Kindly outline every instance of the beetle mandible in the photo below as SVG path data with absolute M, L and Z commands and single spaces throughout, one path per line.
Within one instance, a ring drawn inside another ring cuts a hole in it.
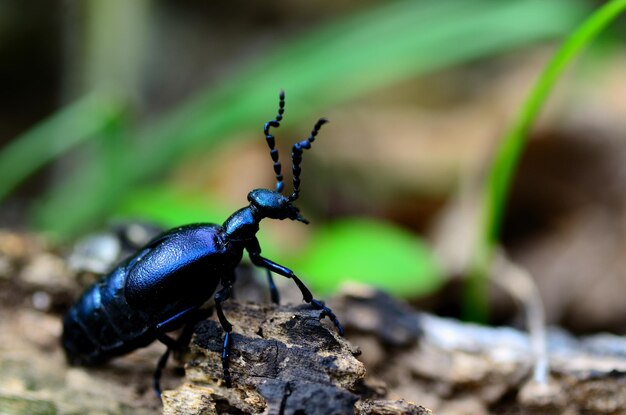
M 221 357 L 225 384 L 230 387 L 229 356 L 232 341 L 232 326 L 224 314 L 221 304 L 230 297 L 235 279 L 235 270 L 246 249 L 253 264 L 267 270 L 268 279 L 272 301 L 278 304 L 279 298 L 277 289 L 272 278 L 272 272 L 293 280 L 302 293 L 304 301 L 321 311 L 320 318 L 329 317 L 342 336 L 344 331 L 335 314 L 321 302 L 314 298 L 311 292 L 292 270 L 261 256 L 261 248 L 256 237 L 260 221 L 266 218 L 283 220 L 287 219 L 308 223 L 301 215 L 294 203 L 299 197 L 301 165 L 303 151 L 310 148 L 320 129 L 328 121 L 323 118 L 316 122 L 309 137 L 294 144 L 292 150 L 293 190 L 290 196 L 283 196 L 283 178 L 274 136 L 270 133 L 270 129 L 279 127 L 283 118 L 285 103 L 284 91 L 280 92 L 278 115 L 264 125 L 264 132 L 273 162 L 276 179 L 275 190 L 255 189 L 248 194 L 249 205 L 236 211 L 221 225 L 208 223 L 194 224 L 178 227 L 159 235 L 133 256 L 125 260 L 98 282 L 88 288 L 66 314 L 63 325 L 62 343 L 68 360 L 71 364 L 86 365 L 98 365 L 159 340 L 168 347 L 158 364 L 152 381 L 157 396 L 161 394 L 159 379 L 172 350 L 185 345 L 189 341 L 194 324 L 207 314 L 201 306 L 213 296 L 217 316 L 224 331 L 224 338 Z M 184 327 L 179 339 L 173 339 L 165 333 Z

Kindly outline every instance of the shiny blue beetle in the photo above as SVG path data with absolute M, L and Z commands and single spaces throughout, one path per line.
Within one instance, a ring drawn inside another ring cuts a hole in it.
M 229 354 L 232 343 L 232 326 L 224 315 L 221 304 L 230 297 L 235 279 L 235 270 L 246 249 L 253 264 L 266 269 L 272 301 L 278 303 L 279 297 L 271 273 L 275 273 L 293 280 L 301 291 L 304 301 L 321 311 L 321 318 L 328 316 L 343 336 L 343 329 L 334 313 L 322 303 L 314 298 L 309 290 L 293 271 L 262 256 L 257 236 L 260 221 L 266 218 L 283 220 L 288 219 L 307 223 L 293 203 L 299 196 L 302 152 L 309 148 L 326 120 L 319 119 L 308 138 L 294 144 L 292 151 L 293 193 L 289 196 L 282 195 L 283 179 L 274 137 L 269 129 L 279 127 L 284 114 L 285 98 L 281 90 L 277 117 L 265 124 L 264 131 L 274 165 L 277 183 L 275 190 L 255 189 L 248 194 L 249 205 L 233 213 L 221 226 L 216 224 L 194 224 L 175 228 L 158 236 L 94 285 L 88 288 L 65 316 L 62 343 L 69 363 L 80 365 L 98 365 L 159 340 L 168 347 L 157 365 L 153 381 L 155 392 L 161 394 L 159 379 L 171 351 L 186 345 L 190 338 L 193 325 L 207 314 L 202 306 L 213 296 L 218 319 L 225 333 L 221 357 L 225 384 L 230 387 Z M 165 333 L 185 327 L 179 339 L 173 339 Z

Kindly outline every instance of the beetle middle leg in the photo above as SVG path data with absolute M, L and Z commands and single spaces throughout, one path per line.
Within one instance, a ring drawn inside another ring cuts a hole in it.
M 171 352 L 180 350 L 189 344 L 197 322 L 207 317 L 211 314 L 211 309 L 199 309 L 196 307 L 190 307 L 190 308 L 159 324 L 156 327 L 158 333 L 157 338 L 160 342 L 166 345 L 167 349 L 158 361 L 157 366 L 153 374 L 153 389 L 158 398 L 161 399 L 162 391 L 160 384 L 162 373 L 169 359 Z M 188 319 L 188 323 L 184 327 L 178 338 L 174 339 L 165 333 L 169 325 L 182 318 Z
M 223 288 L 214 295 L 215 306 L 220 323 L 225 333 L 221 359 L 223 367 L 224 380 L 227 387 L 231 387 L 231 378 L 229 368 L 229 362 L 230 350 L 232 343 L 231 335 L 232 329 L 232 325 L 226 318 L 223 312 L 221 303 L 228 299 L 230 297 L 232 288 L 231 281 L 222 284 L 224 284 Z
M 163 370 L 166 365 L 172 350 L 177 341 L 168 336 L 164 334 L 159 336 L 158 340 L 167 345 L 166 351 L 164 353 L 160 358 L 157 364 L 157 366 L 153 374 L 153 389 L 157 397 L 161 400 L 162 395 L 162 391 L 161 387 L 160 382 L 162 375 Z

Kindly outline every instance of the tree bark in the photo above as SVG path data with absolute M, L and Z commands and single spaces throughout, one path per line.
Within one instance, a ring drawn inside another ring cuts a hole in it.
M 164 414 L 249 414 L 320 415 L 343 414 L 428 414 L 427 410 L 406 401 L 386 401 L 364 382 L 366 369 L 356 357 L 360 352 L 347 341 L 336 334 L 333 325 L 320 321 L 320 311 L 307 306 L 274 306 L 229 302 L 225 307 L 225 314 L 234 327 L 230 357 L 230 371 L 233 381 L 232 389 L 224 386 L 221 357 L 224 332 L 217 321 L 207 320 L 198 324 L 188 352 L 185 356 L 186 381 L 175 390 L 164 392 Z

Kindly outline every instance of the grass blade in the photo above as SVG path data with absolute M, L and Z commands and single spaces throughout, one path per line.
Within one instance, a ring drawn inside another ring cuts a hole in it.
M 120 100 L 98 93 L 94 93 L 61 110 L 29 131 L 17 137 L 3 149 L 0 155 L 0 200 L 7 196 L 14 188 L 44 165 L 83 142 L 98 135 L 106 130 L 109 125 L 121 117 L 123 110 L 123 106 Z
M 612 0 L 597 10 L 574 31 L 558 50 L 544 69 L 520 110 L 514 122 L 499 146 L 488 174 L 483 194 L 482 217 L 481 229 L 479 235 L 480 239 L 476 245 L 468 290 L 468 303 L 466 308 L 470 318 L 484 321 L 486 317 L 486 302 L 486 276 L 493 249 L 497 242 L 507 197 L 515 170 L 524 147 L 528 133 L 554 86 L 566 68 L 602 30 L 626 9 L 626 0 Z

